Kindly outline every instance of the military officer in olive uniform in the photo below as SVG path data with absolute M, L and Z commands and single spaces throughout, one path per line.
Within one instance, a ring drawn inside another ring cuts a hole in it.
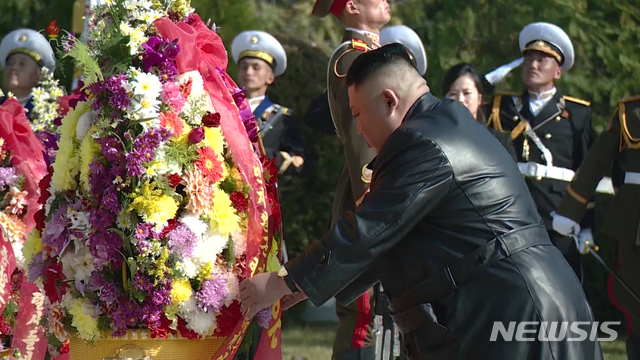
M 336 131 L 344 146 L 345 166 L 337 184 L 332 209 L 331 226 L 346 212 L 355 210 L 357 200 L 363 196 L 371 180 L 371 172 L 366 166 L 374 159 L 375 151 L 358 132 L 356 119 L 352 115 L 349 105 L 348 90 L 345 80 L 346 74 L 354 60 L 361 54 L 372 49 L 379 47 L 379 31 L 390 19 L 390 8 L 387 0 L 356 1 L 352 0 L 317 0 L 313 10 L 313 15 L 321 17 L 331 14 L 337 18 L 345 29 L 341 44 L 336 48 L 329 60 L 327 79 L 327 94 L 331 116 Z M 336 296 L 336 310 L 339 320 L 339 324 L 333 348 L 333 359 L 374 359 L 373 316 L 374 299 L 372 290 L 364 292 L 358 299 L 346 306 L 340 302 L 340 296 Z M 367 281 L 365 276 L 362 283 L 371 288 L 374 284 Z
M 252 111 L 258 123 L 263 144 L 269 159 L 276 158 L 280 175 L 306 175 L 310 170 L 308 149 L 300 131 L 298 121 L 292 110 L 271 101 L 266 94 L 269 86 L 274 82 L 276 77 L 283 74 L 287 66 L 287 58 L 283 46 L 271 35 L 262 31 L 246 31 L 236 36 L 232 43 L 231 50 L 234 61 L 238 64 L 238 84 L 243 87 Z
M 522 79 L 527 88 L 523 93 L 497 93 L 485 113 L 490 114 L 487 124 L 498 130 L 510 133 L 515 145 L 520 170 L 524 177 L 553 243 L 559 248 L 580 279 L 582 275 L 580 254 L 573 238 L 560 235 L 552 230 L 552 213 L 559 204 L 567 186 L 573 177 L 575 171 L 582 162 L 592 141 L 591 120 L 591 110 L 589 102 L 564 95 L 556 89 L 554 82 L 560 79 L 562 74 L 570 70 L 574 62 L 574 50 L 570 39 L 564 31 L 556 25 L 541 22 L 528 25 L 521 31 L 519 38 L 520 49 L 524 57 L 522 68 Z M 591 228 L 593 220 L 593 211 L 583 219 L 583 230 L 579 237 L 584 238 L 591 238 Z
M 623 280 L 636 294 L 640 294 L 640 119 L 640 95 L 621 100 L 605 131 L 599 136 L 567 189 L 566 194 L 556 211 L 553 221 L 553 229 L 566 236 L 572 236 L 580 232 L 580 224 L 588 206 L 588 201 L 594 194 L 600 181 L 616 161 L 624 174 L 602 225 L 602 232 L 615 240 L 617 247 L 617 258 L 619 263 L 618 274 Z M 627 336 L 627 354 L 629 359 L 640 359 L 640 304 L 615 280 L 611 280 L 612 288 L 610 295 L 612 301 L 626 315 L 631 331 Z M 583 242 L 579 246 L 584 250 L 588 251 L 587 243 Z
M 31 92 L 33 88 L 36 87 L 41 78 L 41 68 L 46 67 L 50 72 L 55 72 L 56 62 L 54 52 L 46 38 L 35 30 L 22 28 L 13 31 L 5 36 L 0 44 L 0 63 L 3 69 L 3 84 L 2 89 L 5 94 L 0 100 L 0 104 L 4 103 L 9 92 L 19 101 L 21 102 L 27 111 L 27 117 L 31 118 L 31 114 L 33 107 Z

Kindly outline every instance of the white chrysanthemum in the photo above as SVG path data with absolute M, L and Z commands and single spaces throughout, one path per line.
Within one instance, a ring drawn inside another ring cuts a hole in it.
M 195 263 L 191 260 L 190 259 L 186 259 L 180 263 L 180 268 L 184 274 L 184 275 L 190 279 L 192 279 L 196 277 L 198 273 L 198 268 Z
M 94 259 L 86 246 L 82 246 L 79 241 L 75 241 L 75 254 L 70 251 L 65 253 L 61 260 L 63 267 L 63 273 L 67 279 L 74 278 L 77 285 L 82 281 L 85 285 L 89 283 L 90 277 L 94 270 Z
M 245 254 L 246 252 L 247 234 L 238 228 L 237 230 L 233 231 L 231 235 L 232 237 L 234 254 L 237 256 L 241 256 Z
M 11 242 L 12 249 L 15 257 L 16 263 L 16 267 L 17 265 L 18 269 L 22 269 L 24 266 L 24 257 L 22 251 L 23 246 L 22 242 L 18 241 L 14 242 Z
M 194 316 L 198 311 L 197 301 L 195 295 L 196 294 L 192 294 L 188 300 L 184 302 L 179 304 L 179 312 L 182 317 L 185 318 L 192 316 Z
M 188 317 L 186 327 L 203 336 L 207 335 L 212 334 L 216 327 L 216 318 L 214 313 L 208 313 L 201 312 L 196 315 Z
M 89 219 L 90 214 L 88 212 L 78 211 L 71 211 L 68 213 L 68 217 L 71 222 L 71 229 L 75 229 L 80 231 L 84 231 L 88 230 L 91 226 Z
M 78 121 L 76 127 L 76 139 L 80 141 L 84 138 L 89 131 L 91 127 L 97 116 L 97 113 L 93 111 L 90 111 L 83 114 Z
M 156 99 L 160 94 L 162 90 L 162 85 L 158 77 L 154 74 L 141 72 L 137 75 L 132 83 L 134 87 L 134 94 L 141 96 L 148 99 Z
M 158 127 L 160 123 L 158 117 L 159 107 L 161 103 L 156 97 L 151 99 L 144 97 L 141 98 L 134 98 L 132 102 L 133 111 L 139 114 L 141 118 L 147 120 L 146 122 L 157 122 Z
M 119 26 L 120 31 L 124 36 L 128 36 L 132 33 L 133 29 L 129 24 L 125 22 L 121 22 Z
M 239 300 L 239 296 L 240 292 L 239 287 L 239 281 L 235 274 L 234 275 L 230 270 L 227 274 L 227 286 L 228 294 L 225 300 L 225 306 L 229 307 L 234 300 Z
M 219 254 L 227 247 L 228 241 L 228 237 L 216 232 L 208 231 L 204 235 L 202 241 L 198 242 L 195 252 L 194 251 L 195 258 L 202 263 L 200 264 L 215 263 L 218 254 Z
M 127 207 L 123 206 L 122 209 L 118 215 L 116 220 L 117 222 L 118 228 L 123 229 L 129 229 L 129 230 L 133 229 L 133 225 L 131 217 L 131 212 L 127 211 Z
M 194 234 L 200 238 L 205 234 L 209 226 L 203 221 L 195 214 L 184 214 L 178 221 L 187 226 Z

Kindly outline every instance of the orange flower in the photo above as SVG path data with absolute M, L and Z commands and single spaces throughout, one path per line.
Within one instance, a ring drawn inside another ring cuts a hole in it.
M 211 184 L 203 175 L 197 167 L 194 171 L 189 170 L 185 171 L 185 179 L 187 184 L 186 189 L 189 199 L 186 209 L 199 216 L 210 212 L 213 205 L 213 193 Z
M 177 138 L 182 135 L 183 131 L 183 121 L 172 111 L 165 113 L 160 113 L 159 117 L 160 123 L 162 127 L 173 132 L 173 136 Z
M 26 225 L 17 217 L 6 212 L 0 212 L 0 227 L 2 231 L 3 235 L 8 236 L 10 242 L 24 242 L 26 234 Z
M 58 339 L 62 341 L 69 339 L 69 335 L 65 329 L 63 322 L 66 315 L 65 308 L 58 302 L 54 302 L 56 303 L 51 304 L 50 310 L 48 318 L 49 328 L 56 337 Z
M 199 149 L 197 151 L 200 157 L 195 163 L 196 167 L 202 172 L 204 176 L 214 183 L 216 183 L 221 180 L 224 174 L 224 170 L 222 160 L 218 156 L 213 150 L 213 149 L 207 146 Z
M 29 194 L 25 191 L 21 191 L 15 187 L 10 187 L 9 192 L 6 194 L 3 205 L 6 207 L 6 211 L 14 215 L 20 216 L 23 210 L 27 204 L 26 197 Z

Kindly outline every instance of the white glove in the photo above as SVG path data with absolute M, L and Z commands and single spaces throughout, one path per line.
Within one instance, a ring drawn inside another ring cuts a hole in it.
M 590 246 L 595 248 L 595 242 L 593 238 L 591 229 L 583 229 L 580 233 L 576 240 L 576 245 L 578 249 L 581 254 L 587 254 L 590 250 Z
M 552 226 L 555 231 L 565 236 L 569 236 L 576 235 L 580 233 L 580 225 L 573 220 L 569 218 L 557 214 L 554 212 L 552 213 L 553 219 Z

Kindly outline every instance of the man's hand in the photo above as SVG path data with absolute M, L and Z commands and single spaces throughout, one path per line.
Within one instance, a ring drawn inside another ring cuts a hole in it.
M 581 254 L 588 254 L 590 250 L 590 247 L 595 247 L 596 245 L 594 240 L 593 239 L 592 233 L 591 229 L 585 229 L 580 232 L 578 239 L 577 245 L 578 249 Z
M 283 310 L 287 310 L 294 306 L 300 302 L 305 300 L 309 298 L 308 297 L 303 291 L 297 293 L 289 295 L 284 296 L 282 307 L 283 305 Z
M 260 273 L 251 278 L 243 280 L 240 284 L 241 311 L 246 314 L 247 318 L 251 318 L 262 309 L 272 305 L 282 298 L 283 296 L 293 294 L 284 280 L 278 276 L 276 272 L 270 272 L 268 273 Z
M 555 231 L 565 236 L 577 236 L 580 232 L 580 227 L 578 223 L 571 219 L 555 213 L 552 213 L 553 219 L 552 226 Z

